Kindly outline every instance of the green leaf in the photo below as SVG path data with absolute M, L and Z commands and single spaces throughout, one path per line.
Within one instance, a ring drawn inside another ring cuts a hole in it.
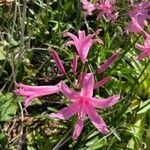
M 7 93 L 6 95 L 0 94 L 0 121 L 8 121 L 16 114 L 17 108 L 18 107 L 17 103 L 14 98 L 12 93 Z
M 5 54 L 4 47 L 8 45 L 8 43 L 4 40 L 0 42 L 0 60 L 4 60 L 5 58 Z
M 5 148 L 7 141 L 7 139 L 4 133 L 1 132 L 0 135 L 0 149 Z
M 150 110 L 150 99 L 148 100 L 144 101 L 146 102 L 141 102 L 140 108 L 138 112 L 137 113 L 137 114 L 141 114 L 146 113 Z

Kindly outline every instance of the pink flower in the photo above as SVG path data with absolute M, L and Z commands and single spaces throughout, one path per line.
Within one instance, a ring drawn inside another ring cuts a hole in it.
M 62 109 L 56 113 L 53 113 L 48 116 L 51 118 L 68 119 L 72 117 L 73 115 L 77 114 L 78 118 L 78 120 L 73 133 L 73 139 L 77 139 L 80 134 L 82 130 L 84 121 L 86 118 L 88 116 L 95 127 L 103 134 L 107 134 L 109 131 L 104 121 L 103 120 L 96 111 L 96 108 L 105 108 L 110 107 L 114 105 L 118 102 L 119 98 L 118 94 L 105 99 L 100 99 L 92 97 L 93 96 L 94 82 L 94 78 L 92 73 L 87 73 L 85 77 L 84 78 L 81 91 L 82 92 L 78 93 L 73 90 L 69 89 L 69 88 L 66 84 L 62 82 L 61 86 L 61 90 L 64 95 L 71 100 L 72 104 L 69 105 L 69 106 Z
M 131 11 L 129 13 L 129 17 L 131 18 L 131 22 L 127 25 L 126 30 L 126 32 L 135 32 L 139 33 L 141 32 L 141 28 L 140 30 L 136 25 L 137 24 L 142 28 L 144 28 L 145 24 L 146 26 L 147 24 L 146 18 L 147 19 L 149 18 L 148 9 L 150 7 L 150 3 L 145 1 L 143 1 L 138 4 L 134 4 Z M 136 21 L 138 23 L 135 23 L 135 19 Z
M 143 24 L 139 24 L 138 20 L 136 19 L 138 18 L 131 17 L 131 21 L 133 21 L 129 23 L 126 28 L 126 32 L 129 33 L 127 32 L 141 33 L 143 30 L 142 25 L 143 27 Z
M 120 54 L 120 52 L 118 51 L 116 51 L 115 54 L 114 54 L 106 60 L 104 64 L 100 67 L 97 69 L 98 74 L 99 74 L 105 71 L 117 58 Z
M 140 60 L 146 57 L 150 57 L 150 34 L 149 34 L 145 32 L 144 32 L 146 36 L 146 38 L 144 42 L 144 45 L 141 45 L 137 43 L 135 46 L 136 48 L 142 51 L 143 52 L 139 55 L 138 55 L 137 59 Z
M 83 5 L 83 9 L 85 10 L 84 14 L 85 12 L 85 16 L 89 16 L 93 14 L 93 12 L 95 9 L 95 5 L 90 2 L 87 0 L 81 0 L 81 1 Z
M 115 7 L 115 0 L 100 0 L 99 3 L 96 4 L 96 9 L 100 10 L 100 12 L 98 16 L 97 15 L 97 19 L 99 19 L 103 16 L 104 18 L 104 16 L 110 21 L 115 21 L 118 16 L 118 12 L 116 12 Z
M 25 97 L 24 101 L 24 105 L 26 109 L 32 101 L 33 99 L 38 97 L 52 94 L 56 93 L 60 91 L 60 83 L 54 86 L 32 86 L 26 85 L 19 83 L 20 84 L 16 83 L 15 82 L 16 87 L 20 89 L 18 89 L 14 90 L 15 94 L 21 96 Z
M 85 63 L 86 59 L 90 49 L 93 44 L 93 43 L 98 42 L 102 44 L 103 44 L 102 40 L 98 39 L 93 39 L 93 38 L 95 34 L 90 34 L 87 36 L 85 35 L 85 31 L 80 31 L 79 29 L 78 36 L 78 37 L 69 32 L 64 33 L 65 38 L 67 36 L 71 38 L 72 40 L 67 42 L 66 45 L 71 46 L 69 45 L 73 45 L 75 46 L 78 53 L 82 62 Z M 98 30 L 96 33 L 97 35 Z
M 64 75 L 66 74 L 65 68 L 64 67 L 56 51 L 52 50 L 52 56 L 55 61 L 56 64 L 60 72 Z

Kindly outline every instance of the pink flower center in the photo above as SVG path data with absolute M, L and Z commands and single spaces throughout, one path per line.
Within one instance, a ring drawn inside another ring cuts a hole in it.
M 107 12 L 110 11 L 110 6 L 106 5 L 104 5 L 103 8 L 103 10 Z

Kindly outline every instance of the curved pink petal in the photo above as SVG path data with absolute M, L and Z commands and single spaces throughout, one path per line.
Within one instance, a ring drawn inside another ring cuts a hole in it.
M 105 3 L 105 5 L 109 6 L 110 5 L 114 3 L 116 1 L 112 0 L 106 0 Z
M 95 89 L 100 87 L 104 85 L 106 83 L 112 78 L 110 77 L 106 77 L 104 78 L 100 81 L 95 84 L 94 87 Z
M 87 73 L 84 78 L 83 80 L 81 92 L 81 95 L 87 97 L 92 97 L 93 93 L 94 85 L 94 77 L 92 73 Z
M 109 131 L 104 121 L 103 120 L 98 114 L 94 108 L 90 107 L 88 108 L 87 109 L 87 113 L 90 119 L 93 124 L 102 134 L 106 134 L 110 132 Z
M 68 98 L 72 101 L 74 102 L 79 96 L 79 94 L 73 90 L 72 90 L 62 81 L 61 87 L 61 91 L 64 95 L 64 96 Z
M 77 36 L 76 36 L 73 34 L 69 32 L 65 32 L 64 35 L 65 38 L 66 36 L 71 38 L 74 42 L 77 42 L 78 40 Z
M 69 41 L 65 43 L 65 46 L 68 46 L 75 45 L 75 42 L 73 41 Z
M 99 74 L 105 71 L 117 58 L 120 54 L 120 52 L 118 51 L 116 51 L 115 54 L 114 54 L 106 60 L 106 61 L 102 66 L 97 69 L 99 70 L 97 70 Z
M 77 120 L 79 121 L 76 123 L 74 131 L 72 137 L 74 140 L 78 138 L 82 131 L 83 127 L 83 120 L 79 119 L 81 120 Z
M 141 60 L 148 56 L 147 53 L 143 52 L 141 54 L 137 56 L 137 60 Z
M 79 42 L 80 41 L 82 41 L 86 36 L 85 35 L 85 31 L 83 30 L 84 31 L 79 30 L 78 33 Z
M 149 34 L 146 32 L 144 32 L 144 33 L 146 37 L 146 39 L 144 43 L 145 47 L 146 47 L 150 48 L 150 34 Z
M 97 108 L 105 108 L 110 107 L 116 104 L 120 98 L 120 96 L 118 95 L 114 95 L 105 99 L 103 99 L 91 98 L 91 102 L 94 107 Z
M 97 29 L 94 34 L 96 35 L 101 34 L 99 33 L 103 30 L 101 29 Z
M 65 68 L 64 67 L 56 51 L 52 50 L 52 56 L 55 61 L 56 64 L 60 72 L 64 75 L 66 74 Z
M 82 50 L 78 51 L 78 52 L 80 56 L 80 58 L 83 64 L 84 62 L 85 64 L 87 56 L 91 47 L 93 43 L 93 41 L 92 40 L 86 41 L 88 40 L 85 40 L 83 41 L 81 46 Z
M 143 32 L 144 31 L 138 21 L 136 17 L 134 16 L 135 17 L 131 17 L 132 22 L 135 28 L 136 27 L 139 31 Z
M 93 39 L 91 38 L 93 38 L 95 34 L 91 34 L 87 35 L 87 37 L 85 38 L 85 42 L 87 42 L 91 40 Z
M 134 26 L 135 25 L 131 22 L 129 23 L 128 24 L 125 29 L 125 30 L 127 33 L 131 32 L 135 32 L 140 33 L 142 31 L 140 30 Z
M 37 97 L 35 96 L 32 96 L 24 98 L 24 105 L 25 109 L 29 106 L 33 99 Z
M 144 46 L 137 43 L 136 42 L 135 48 L 136 48 L 144 52 L 149 50 L 150 48 L 148 48 Z
M 150 50 L 150 39 L 146 39 L 144 43 L 145 47 L 149 48 Z
M 102 12 L 100 13 L 99 13 L 96 19 L 97 20 L 98 20 L 105 14 Z
M 105 43 L 100 39 L 93 39 L 94 44 L 95 42 L 99 42 L 98 43 L 103 45 Z
M 49 115 L 50 118 L 54 118 L 65 119 L 69 119 L 70 118 L 77 113 L 80 106 L 79 106 L 78 102 L 75 102 L 73 103 L 69 106 L 62 109 L 56 113 L 53 113 Z

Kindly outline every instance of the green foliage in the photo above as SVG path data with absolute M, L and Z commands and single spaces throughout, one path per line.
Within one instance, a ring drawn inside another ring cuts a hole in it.
M 0 122 L 9 121 L 13 118 L 11 117 L 14 117 L 15 113 L 16 115 L 18 104 L 17 106 L 17 102 L 15 100 L 15 98 L 14 98 L 12 93 L 8 93 L 4 95 L 2 94 L 0 94 Z

